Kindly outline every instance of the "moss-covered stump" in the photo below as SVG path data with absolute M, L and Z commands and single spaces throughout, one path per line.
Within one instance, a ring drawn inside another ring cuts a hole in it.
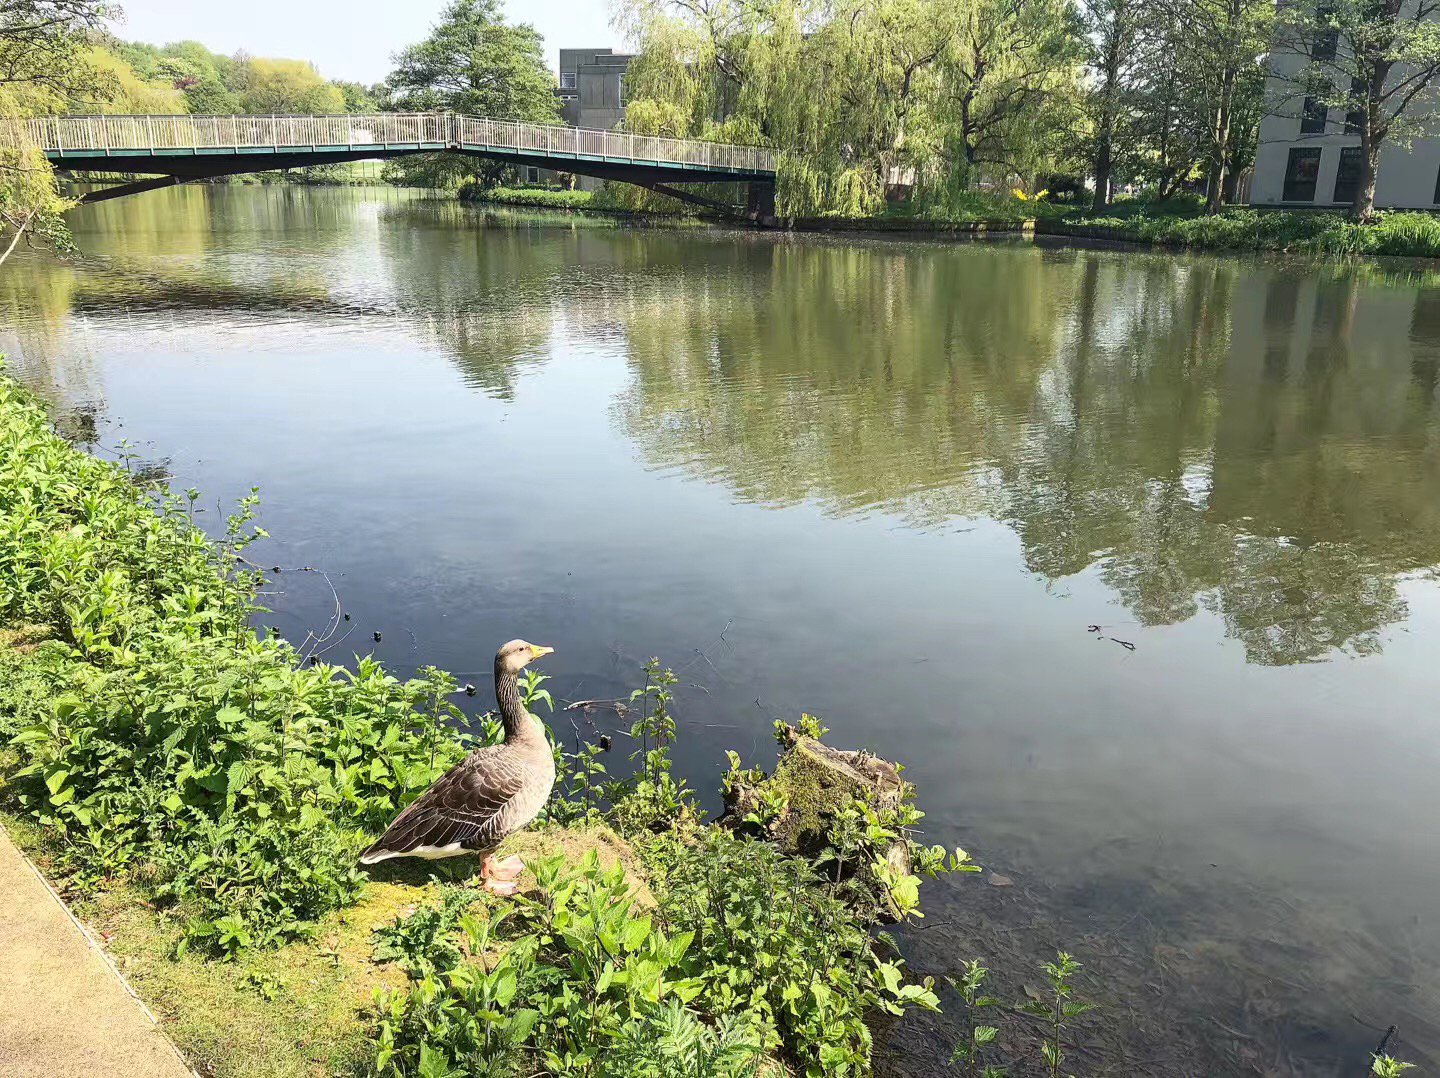
M 836 818 L 859 801 L 882 813 L 898 811 L 908 791 L 897 765 L 863 750 L 835 749 L 789 725 L 776 724 L 783 751 L 772 774 L 755 771 L 734 773 L 725 790 L 725 813 L 718 822 L 724 826 L 765 835 L 785 852 L 813 858 L 836 846 Z M 911 871 L 910 847 L 901 835 L 878 852 L 895 872 L 905 874 Z M 873 892 L 876 909 L 864 912 L 879 919 L 893 921 L 900 915 L 883 886 L 855 888 L 856 897 Z M 839 868 L 850 879 L 859 871 L 873 883 L 873 873 L 868 864 L 859 861 Z

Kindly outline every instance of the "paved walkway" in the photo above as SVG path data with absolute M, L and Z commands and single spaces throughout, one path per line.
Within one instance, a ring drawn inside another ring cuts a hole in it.
M 192 1072 L 93 942 L 0 828 L 0 1074 L 7 1078 L 191 1078 Z

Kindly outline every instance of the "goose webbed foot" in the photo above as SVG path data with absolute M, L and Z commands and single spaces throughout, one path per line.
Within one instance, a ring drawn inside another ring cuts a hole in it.
M 515 894 L 518 889 L 517 881 L 524 868 L 524 863 L 520 857 L 512 856 L 497 862 L 492 855 L 487 855 L 482 862 L 481 869 L 482 887 L 493 894 L 507 896 Z

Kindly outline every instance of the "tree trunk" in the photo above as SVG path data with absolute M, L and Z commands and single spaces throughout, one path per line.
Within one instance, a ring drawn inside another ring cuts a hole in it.
M 1234 204 L 1238 188 L 1239 174 L 1233 170 L 1227 168 L 1222 184 L 1222 199 L 1225 204 Z
M 1362 130 L 1361 153 L 1361 173 L 1350 215 L 1353 220 L 1364 223 L 1373 219 L 1380 144 L 1372 135 L 1367 122 Z
M 1361 125 L 1361 173 L 1350 215 L 1352 219 L 1361 222 L 1368 222 L 1374 217 L 1376 184 L 1380 151 L 1389 127 L 1382 127 L 1382 102 L 1380 98 L 1391 65 L 1383 60 L 1370 65 L 1366 88 L 1364 116 Z
M 1207 214 L 1219 213 L 1222 205 L 1225 175 L 1228 164 L 1228 148 L 1233 92 L 1236 74 L 1231 65 L 1225 71 L 1222 78 L 1220 98 L 1216 110 L 1216 119 L 1213 134 L 1214 142 L 1211 155 L 1211 170 L 1207 182 Z
M 1098 127 L 1094 168 L 1095 189 L 1092 210 L 1097 213 L 1103 211 L 1109 203 L 1117 106 L 1117 83 L 1120 76 L 1126 32 L 1123 12 L 1117 10 L 1111 17 L 1105 49 L 1103 73 L 1104 84 L 1100 94 L 1101 110 Z
M 1095 188 L 1091 211 L 1099 213 L 1108 206 L 1112 166 L 1110 138 L 1108 132 L 1102 132 L 1098 143 L 1094 170 Z

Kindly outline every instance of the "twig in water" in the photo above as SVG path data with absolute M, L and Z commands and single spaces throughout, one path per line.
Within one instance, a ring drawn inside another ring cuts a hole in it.
M 1388 1028 L 1376 1048 L 1372 1055 L 1376 1057 L 1386 1056 L 1389 1044 L 1398 1031 L 1398 1027 L 1392 1024 Z
M 598 709 L 613 710 L 618 716 L 623 717 L 629 712 L 629 708 L 625 701 L 618 699 L 586 699 L 573 702 L 564 707 L 562 711 L 567 712 L 582 710 L 588 711 Z

